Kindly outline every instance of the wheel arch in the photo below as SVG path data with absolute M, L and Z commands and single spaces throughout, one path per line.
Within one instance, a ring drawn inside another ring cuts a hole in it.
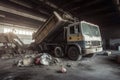
M 71 46 L 73 46 L 77 47 L 81 55 L 82 53 L 81 46 L 80 45 L 75 43 L 70 43 L 72 44 L 68 44 L 67 48 L 67 52 L 68 50 Z

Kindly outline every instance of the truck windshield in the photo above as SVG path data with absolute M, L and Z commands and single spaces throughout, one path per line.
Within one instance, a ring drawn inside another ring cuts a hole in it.
M 86 23 L 81 23 L 82 25 L 81 24 L 82 30 L 82 32 L 84 35 L 93 36 L 99 37 L 100 36 L 99 27 L 95 26 L 97 25 L 93 25 Z

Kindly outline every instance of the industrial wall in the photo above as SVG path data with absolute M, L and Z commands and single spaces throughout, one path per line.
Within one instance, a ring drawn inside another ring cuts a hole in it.
M 33 28 L 29 28 L 24 26 L 12 25 L 13 24 L 0 23 L 0 33 L 14 32 L 17 36 L 18 35 L 19 38 L 26 44 L 31 44 L 29 43 L 33 42 L 32 37 L 32 33 L 36 30 Z
M 114 26 L 116 25 L 113 26 L 109 26 L 109 28 L 104 28 L 102 31 L 102 37 L 104 45 L 103 43 L 104 50 L 105 49 L 119 50 L 118 49 L 118 48 L 120 45 L 120 34 L 119 36 L 120 32 L 120 27 L 118 26 Z

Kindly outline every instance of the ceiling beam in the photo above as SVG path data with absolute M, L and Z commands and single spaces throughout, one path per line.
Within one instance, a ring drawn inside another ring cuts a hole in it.
M 31 5 L 27 3 L 25 3 L 21 0 L 8 0 L 19 5 L 32 9 L 32 5 Z
M 33 15 L 41 17 L 41 18 L 48 18 L 49 15 L 42 13 L 43 11 L 46 11 L 47 12 L 46 9 L 43 8 L 39 8 L 40 9 L 40 11 L 37 9 L 33 7 L 36 6 L 36 4 L 34 4 L 31 2 L 26 0 L 0 0 L 0 4 L 1 6 L 8 7 L 8 8 L 11 8 L 16 10 L 18 10 L 22 12 L 28 13 Z M 40 12 L 40 11 L 42 11 Z M 28 7 L 29 7 L 29 8 Z
M 106 10 L 114 8 L 111 6 L 106 6 L 104 7 L 99 8 L 88 10 L 90 11 L 87 10 L 83 12 L 82 11 L 80 15 L 82 15 L 86 16 L 98 13 Z
M 21 21 L 19 20 L 17 21 L 16 19 L 8 18 L 0 18 L 0 22 L 3 23 L 5 23 L 17 25 L 24 26 L 32 28 L 37 28 L 42 25 L 39 24 L 36 24 L 25 21 Z
M 7 17 L 13 18 L 17 20 L 27 21 L 33 23 L 43 23 L 40 21 L 29 18 L 24 17 L 13 14 L 7 12 L 1 11 L 0 10 L 0 15 L 3 15 L 0 17 L 5 18 L 9 18 Z
M 100 14 L 92 16 L 79 16 L 80 19 L 85 20 L 93 20 L 104 23 L 104 24 L 109 21 L 113 21 L 112 20 L 111 18 L 114 17 L 112 16 L 117 14 L 114 12 L 112 13 Z M 112 23 L 113 23 L 114 22 L 112 22 Z
M 45 18 L 42 18 L 38 16 L 32 15 L 28 13 L 22 12 L 11 8 L 5 7 L 0 5 L 0 10 L 6 12 L 10 13 L 21 16 L 28 18 L 29 18 L 43 22 L 47 21 L 46 20 Z
M 61 8 L 47 0 L 38 0 L 50 8 L 52 12 L 55 11 L 61 12 L 64 13 L 69 13 L 65 11 Z
M 85 8 L 97 3 L 103 1 L 101 0 L 92 0 L 91 2 L 87 2 L 87 3 L 83 5 L 83 4 L 77 7 L 70 9 L 70 11 L 75 11 L 76 10 Z
M 40 7 L 41 9 L 41 7 L 47 10 L 49 11 L 47 12 L 52 11 L 53 11 L 54 8 L 50 6 L 46 3 L 48 1 L 44 0 L 29 0 L 34 4 L 36 5 L 33 7 Z
M 44 9 L 32 3 L 29 2 L 31 1 L 27 1 L 17 0 L 8 0 L 11 2 L 15 3 L 15 4 L 23 6 L 32 10 L 34 10 L 40 14 L 42 15 L 49 16 L 50 15 L 47 10 Z M 38 7 L 35 7 L 36 6 Z
M 84 0 L 71 0 L 69 1 L 65 4 L 60 7 L 64 8 L 76 2 L 80 2 Z

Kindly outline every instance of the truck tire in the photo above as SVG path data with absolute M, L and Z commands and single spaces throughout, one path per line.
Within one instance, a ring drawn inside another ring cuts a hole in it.
M 61 47 L 55 47 L 54 51 L 54 55 L 57 57 L 63 57 L 64 55 L 63 51 Z
M 71 46 L 70 48 L 69 46 L 68 53 L 68 57 L 72 60 L 77 61 L 75 60 L 79 60 L 83 57 L 82 56 L 79 50 L 76 46 Z

